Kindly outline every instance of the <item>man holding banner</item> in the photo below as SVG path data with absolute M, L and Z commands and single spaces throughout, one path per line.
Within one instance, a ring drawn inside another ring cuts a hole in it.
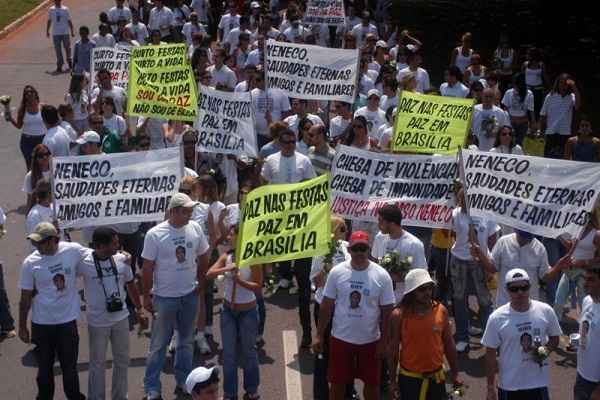
M 261 173 L 262 182 L 272 184 L 295 183 L 314 178 L 316 174 L 309 158 L 295 151 L 296 143 L 296 134 L 288 129 L 280 133 L 279 142 L 282 150 L 266 158 Z M 294 260 L 293 270 L 299 289 L 299 313 L 303 332 L 301 346 L 308 349 L 312 341 L 312 331 L 310 313 L 311 290 L 310 277 L 311 258 L 299 258 Z M 281 278 L 279 282 L 279 287 L 286 288 L 290 286 L 292 278 L 292 261 L 281 261 L 279 265 L 279 274 Z

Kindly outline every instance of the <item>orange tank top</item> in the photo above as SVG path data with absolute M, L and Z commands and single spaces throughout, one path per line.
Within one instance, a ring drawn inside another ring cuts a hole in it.
M 435 302 L 432 312 L 424 316 L 419 316 L 413 313 L 409 313 L 403 314 L 401 322 L 401 345 L 400 364 L 402 368 L 412 372 L 423 373 L 430 373 L 439 370 L 443 365 L 444 350 L 443 339 L 443 330 L 446 322 L 446 318 L 447 313 L 444 306 Z

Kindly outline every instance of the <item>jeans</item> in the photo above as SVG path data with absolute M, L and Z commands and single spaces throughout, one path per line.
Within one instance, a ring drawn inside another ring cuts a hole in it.
M 206 326 L 213 326 L 213 314 L 214 296 L 213 289 L 214 285 L 214 281 L 206 279 L 204 294 L 205 316 L 206 316 L 205 323 Z
M 508 391 L 498 388 L 498 400 L 549 400 L 548 390 L 545 386 L 541 388 L 529 389 L 524 390 Z
M 27 171 L 30 171 L 32 162 L 32 153 L 35 146 L 42 143 L 45 135 L 34 136 L 25 134 L 22 134 L 20 140 L 20 149 L 25 161 L 26 165 Z
M 173 334 L 175 328 L 178 333 L 178 337 L 174 365 L 175 376 L 177 385 L 183 386 L 188 375 L 192 371 L 193 348 L 193 337 L 196 313 L 198 305 L 198 296 L 194 291 L 184 296 L 172 298 L 162 297 L 154 295 L 153 304 L 155 315 L 152 326 L 152 333 L 148 357 L 147 356 L 144 384 L 145 393 L 161 393 L 160 374 L 165 363 L 167 347 Z
M 70 37 L 67 33 L 66 35 L 53 35 L 53 42 L 55 50 L 57 62 L 57 70 L 61 70 L 64 63 L 61 46 L 64 47 L 66 56 L 67 62 L 70 68 L 72 66 L 72 62 L 70 44 Z
M 256 351 L 255 344 L 258 328 L 258 316 L 257 309 L 253 308 L 249 310 L 241 311 L 232 310 L 228 304 L 224 304 L 222 310 L 220 322 L 223 345 L 223 389 L 225 398 L 237 398 L 238 390 L 238 384 L 237 380 L 238 376 L 238 356 L 243 370 L 244 388 L 245 392 L 251 395 L 256 394 L 259 386 L 259 373 L 258 356 Z
M 328 350 L 331 331 L 331 321 L 330 321 L 325 331 L 323 346 L 323 352 L 315 354 L 313 377 L 313 398 L 316 400 L 328 400 L 329 396 L 329 387 L 327 379 L 328 363 L 329 357 Z M 318 317 L 320 308 L 320 304 L 315 301 L 314 306 L 314 314 L 315 324 L 318 325 Z
M 466 291 L 467 285 L 467 279 L 472 279 L 473 284 L 479 305 L 479 317 L 482 328 L 485 329 L 492 307 L 490 293 L 486 285 L 486 279 L 483 266 L 479 263 L 463 260 L 453 257 L 450 273 L 453 290 L 453 304 L 456 327 L 456 341 L 468 341 L 469 312 Z
M 574 395 L 574 400 L 590 400 L 593 392 L 596 389 L 600 386 L 600 382 L 593 382 L 589 381 L 577 374 L 576 381 L 573 389 Z
M 110 340 L 113 358 L 111 400 L 127 400 L 128 386 L 129 346 L 129 328 L 128 319 L 126 318 L 121 321 L 109 327 L 95 327 L 88 324 L 90 357 L 89 366 L 88 400 L 105 400 L 105 374 L 106 354 L 108 343 Z
M 264 298 L 261 292 L 261 294 L 256 296 L 257 298 L 257 305 L 259 322 L 258 325 L 258 335 L 262 336 L 264 333 L 265 324 L 266 320 L 266 310 Z
M 518 124 L 513 123 L 513 128 L 515 135 L 515 143 L 522 147 L 523 143 L 523 142 L 528 129 L 528 122 L 524 123 Z
M 41 325 L 32 323 L 31 340 L 35 346 L 34 353 L 38 366 L 37 378 L 38 394 L 36 400 L 54 400 L 55 387 L 54 382 L 54 367 L 55 357 L 58 357 L 62 373 L 65 396 L 68 400 L 82 400 L 86 398 L 80 391 L 77 367 L 79 338 L 76 320 L 67 323 L 54 325 Z
M 560 317 L 562 314 L 562 307 L 566 304 L 568 299 L 570 286 L 570 282 L 575 282 L 577 287 L 576 290 L 577 304 L 581 307 L 582 301 L 586 294 L 584 287 L 584 280 L 583 269 L 571 280 L 565 272 L 560 279 L 556 292 L 554 304 L 554 308 L 556 315 Z
M 564 159 L 564 150 L 567 142 L 569 138 L 569 135 L 564 135 L 556 133 L 556 134 L 545 134 L 544 158 Z
M 10 304 L 8 299 L 4 281 L 3 270 L 3 266 L 0 262 L 0 332 L 6 332 L 15 329 L 14 320 L 11 314 L 10 309 Z
M 312 337 L 312 330 L 310 314 L 311 292 L 310 272 L 311 266 L 311 258 L 295 259 L 294 261 L 293 270 L 298 286 L 299 315 L 304 337 Z M 279 262 L 279 272 L 282 278 L 291 279 L 291 261 Z

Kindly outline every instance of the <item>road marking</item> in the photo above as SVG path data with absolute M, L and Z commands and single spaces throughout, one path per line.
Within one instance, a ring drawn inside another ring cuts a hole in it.
M 297 335 L 295 331 L 286 330 L 282 332 L 285 369 L 285 376 L 287 400 L 303 400 L 300 369 L 299 360 L 297 356 L 298 348 Z

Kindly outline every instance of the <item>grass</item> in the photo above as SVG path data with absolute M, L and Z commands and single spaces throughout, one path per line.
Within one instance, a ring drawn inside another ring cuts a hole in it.
M 11 23 L 35 7 L 43 1 L 41 0 L 0 0 L 0 30 L 4 28 Z

